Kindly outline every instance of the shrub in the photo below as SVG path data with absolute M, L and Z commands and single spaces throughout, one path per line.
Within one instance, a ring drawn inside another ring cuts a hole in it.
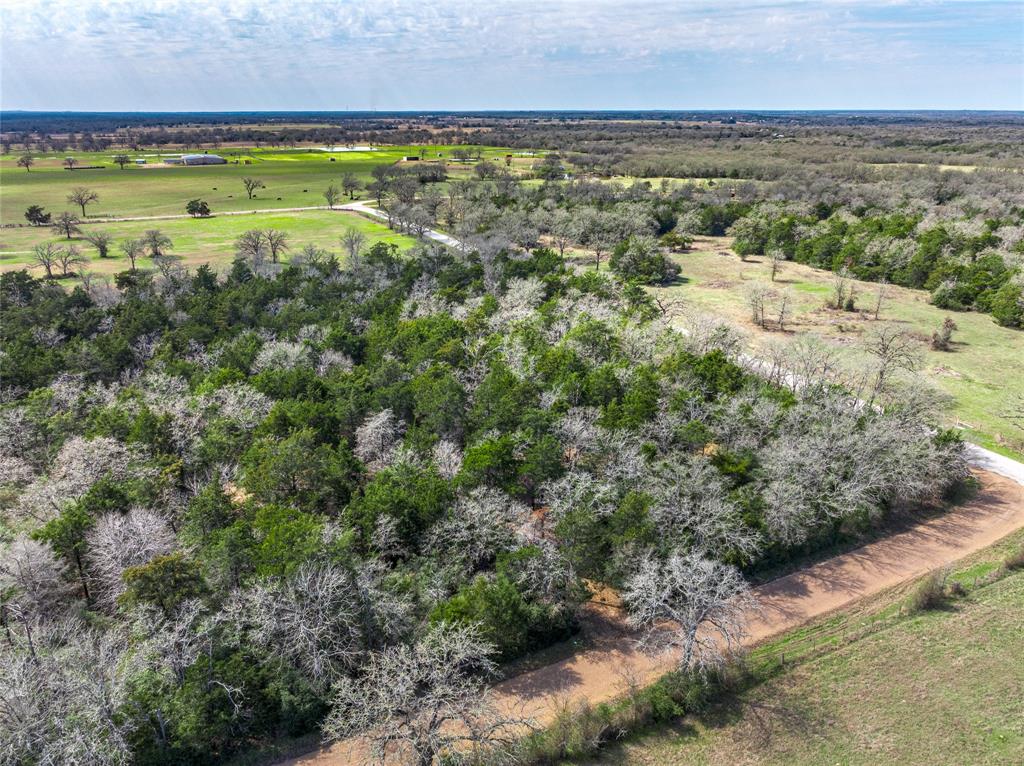
M 632 237 L 616 247 L 611 255 L 610 268 L 625 281 L 634 280 L 644 284 L 664 284 L 672 282 L 679 276 L 680 268 L 662 254 L 658 241 L 649 237 Z
M 1024 544 L 1007 557 L 1004 562 L 1004 567 L 1006 570 L 1013 571 L 1024 569 Z
M 908 607 L 911 614 L 938 609 L 945 605 L 947 599 L 946 586 L 947 573 L 943 570 L 937 570 L 926 576 L 917 587 L 911 597 Z
M 431 615 L 431 623 L 448 622 L 463 624 L 479 623 L 482 636 L 495 645 L 500 659 L 506 661 L 569 637 L 575 627 L 571 614 L 548 605 L 531 601 L 524 597 L 515 584 L 502 574 L 492 579 L 481 575 L 446 602 L 437 606 Z
M 1006 282 L 996 293 L 991 302 L 991 311 L 993 316 L 1000 325 L 1011 327 L 1024 327 L 1024 287 L 1013 282 Z
M 932 334 L 931 345 L 932 349 L 938 351 L 949 351 L 951 347 L 953 332 L 959 328 L 951 317 L 946 317 L 941 328 Z

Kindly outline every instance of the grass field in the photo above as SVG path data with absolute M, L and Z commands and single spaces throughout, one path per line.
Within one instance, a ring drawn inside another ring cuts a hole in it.
M 310 243 L 340 254 L 339 237 L 349 227 L 357 228 L 366 235 L 368 244 L 384 241 L 395 243 L 404 249 L 416 243 L 413 238 L 393 232 L 384 225 L 367 219 L 352 211 L 308 211 L 226 216 L 206 218 L 91 224 L 83 226 L 83 234 L 96 230 L 107 231 L 115 237 L 116 242 L 140 236 L 145 230 L 157 228 L 170 237 L 174 246 L 168 254 L 180 258 L 184 265 L 193 266 L 203 263 L 226 266 L 234 256 L 234 242 L 243 231 L 256 228 L 272 228 L 289 233 L 290 252 L 297 252 Z M 67 239 L 56 237 L 46 228 L 0 229 L 0 272 L 25 268 L 30 262 L 30 249 L 37 243 L 50 241 L 66 245 Z M 72 239 L 90 259 L 89 270 L 99 274 L 109 274 L 128 268 L 128 261 L 122 257 L 116 243 L 111 252 L 113 258 L 99 259 L 94 248 L 79 236 Z M 41 277 L 42 268 L 34 268 L 31 273 Z M 150 262 L 146 258 L 139 265 L 146 268 Z
M 948 315 L 957 323 L 952 352 L 937 352 L 926 346 L 924 373 L 929 380 L 955 399 L 949 414 L 950 423 L 960 426 L 971 440 L 1019 459 L 1024 453 L 1024 432 L 1005 415 L 1015 398 L 1024 395 L 1024 332 L 1000 327 L 986 313 L 942 311 L 928 303 L 928 292 L 887 286 L 880 316 L 881 322 L 897 322 L 927 341 Z M 860 337 L 876 324 L 870 311 L 879 286 L 865 282 L 855 282 L 860 312 L 835 311 L 824 307 L 832 288 L 833 274 L 794 263 L 784 263 L 773 288 L 793 291 L 793 316 L 784 333 L 762 330 L 752 323 L 744 291 L 750 283 L 770 281 L 769 267 L 764 258 L 752 257 L 744 263 L 730 251 L 728 238 L 699 238 L 693 251 L 677 256 L 684 282 L 657 291 L 680 301 L 686 307 L 726 317 L 747 329 L 755 346 L 804 332 L 818 333 L 852 354 Z
M 30 172 L 16 166 L 20 152 L 0 157 L 0 224 L 25 224 L 24 211 L 34 203 L 55 214 L 67 209 L 80 215 L 80 210 L 65 199 L 73 187 L 83 186 L 97 192 L 100 200 L 86 209 L 89 217 L 110 217 L 181 214 L 189 199 L 202 198 L 214 212 L 323 205 L 322 193 L 331 182 L 340 187 L 342 175 L 352 172 L 365 182 L 370 179 L 370 172 L 376 165 L 393 163 L 408 155 L 419 155 L 420 146 L 386 146 L 371 151 L 330 153 L 303 149 L 210 149 L 209 153 L 222 155 L 230 164 L 192 167 L 164 165 L 154 151 L 128 152 L 130 158 L 145 158 L 148 165 L 119 168 L 111 158 L 120 151 L 97 153 L 70 152 L 38 156 Z M 426 160 L 450 160 L 454 150 L 476 147 L 424 146 Z M 246 175 L 264 181 L 266 188 L 258 190 L 256 199 L 249 200 L 241 181 Z M 61 164 L 65 156 L 74 156 L 82 166 L 101 165 L 102 169 L 65 170 Z M 484 159 L 502 159 L 509 150 L 490 147 L 482 148 Z
M 964 764 L 1019 764 L 1024 762 L 1024 617 L 1024 570 L 989 584 L 974 585 L 1024 542 L 1024 534 L 1018 534 L 960 563 L 952 577 L 967 585 L 970 594 L 941 609 L 912 616 L 902 612 L 911 584 L 854 609 L 817 622 L 754 651 L 750 666 L 777 667 L 783 655 L 788 663 L 782 673 L 703 714 L 645 734 L 609 748 L 600 759 L 587 763 L 632 766 L 667 766 L 677 764 L 756 764 L 788 766 L 903 764 L 907 766 L 960 766 Z

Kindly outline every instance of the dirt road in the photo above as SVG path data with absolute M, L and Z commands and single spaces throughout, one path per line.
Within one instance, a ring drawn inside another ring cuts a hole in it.
M 971 501 L 938 518 L 931 519 L 909 529 L 757 587 L 755 591 L 761 606 L 760 613 L 751 616 L 747 643 L 752 645 L 871 595 L 945 565 L 988 546 L 1024 526 L 1024 486 L 999 474 L 976 470 L 983 487 Z M 648 683 L 672 667 L 671 657 L 652 657 L 636 651 L 632 638 L 620 627 L 611 626 L 589 649 L 564 660 L 503 682 L 494 689 L 499 706 L 533 717 L 540 725 L 551 721 L 557 705 L 563 701 L 584 698 L 595 704 L 620 695 L 628 681 Z M 286 762 L 290 766 L 338 766 L 352 762 L 352 743 L 342 742 Z

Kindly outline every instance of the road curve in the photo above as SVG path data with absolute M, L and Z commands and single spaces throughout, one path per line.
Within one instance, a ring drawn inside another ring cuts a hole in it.
M 809 621 L 981 550 L 1024 526 L 1024 485 L 1004 476 L 978 470 L 981 489 L 969 502 L 899 533 L 871 543 L 757 587 L 754 591 L 761 608 L 750 616 L 746 645 L 752 645 L 797 627 Z M 629 684 L 648 684 L 674 666 L 673 657 L 647 655 L 637 650 L 634 638 L 619 624 L 596 639 L 592 647 L 566 659 L 500 683 L 494 689 L 496 703 L 504 710 L 533 718 L 539 725 L 550 723 L 562 702 L 585 699 L 595 704 L 620 696 Z M 357 741 L 344 741 L 284 762 L 281 766 L 337 766 L 357 762 L 363 751 Z
M 970 443 L 967 447 L 968 459 L 981 483 L 981 490 L 969 502 L 911 528 L 754 588 L 759 610 L 749 616 L 747 645 L 752 645 L 795 628 L 818 617 L 963 558 L 1024 527 L 1024 464 Z M 648 655 L 638 650 L 634 639 L 619 623 L 596 640 L 593 646 L 571 657 L 498 684 L 493 690 L 498 707 L 535 720 L 540 726 L 551 722 L 562 702 L 583 699 L 595 704 L 618 697 L 631 685 L 649 683 L 675 666 L 673 657 Z M 339 766 L 360 761 L 365 751 L 358 741 L 347 740 L 283 762 L 280 766 Z M 449 235 L 428 229 L 425 237 L 464 250 L 464 243 Z M 384 220 L 387 215 L 361 201 L 343 207 Z

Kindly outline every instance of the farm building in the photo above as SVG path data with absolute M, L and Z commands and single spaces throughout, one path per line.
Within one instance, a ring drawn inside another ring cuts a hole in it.
M 217 155 L 205 154 L 187 154 L 182 156 L 183 165 L 204 165 L 227 164 L 227 160 Z

